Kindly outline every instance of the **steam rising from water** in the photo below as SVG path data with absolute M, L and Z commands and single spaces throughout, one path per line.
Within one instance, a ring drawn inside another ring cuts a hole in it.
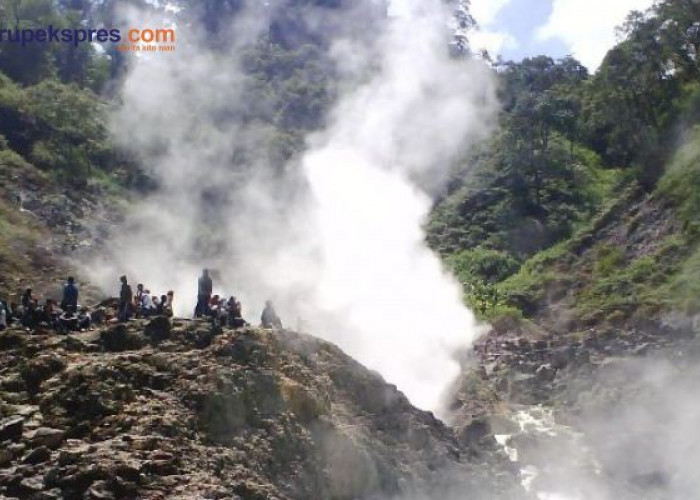
M 331 49 L 347 82 L 326 129 L 309 136 L 307 151 L 289 169 L 298 175 L 282 174 L 272 166 L 266 153 L 270 130 L 254 121 L 239 119 L 249 111 L 244 92 L 246 77 L 240 69 L 240 48 L 266 28 L 265 16 L 253 11 L 239 17 L 232 29 L 233 42 L 226 54 L 195 42 L 190 26 L 188 44 L 179 44 L 177 53 L 139 59 L 130 71 L 123 92 L 123 104 L 115 117 L 115 134 L 133 149 L 162 185 L 160 192 L 135 206 L 124 233 L 114 240 L 111 259 L 93 267 L 100 283 L 109 288 L 123 271 L 155 292 L 175 289 L 179 314 L 190 314 L 195 300 L 197 277 L 203 266 L 217 270 L 215 293 L 235 294 L 242 300 L 248 321 L 256 322 L 263 300 L 272 298 L 289 327 L 302 317 L 306 330 L 329 339 L 397 385 L 419 407 L 438 410 L 441 393 L 459 372 L 453 354 L 480 333 L 472 314 L 462 305 L 460 288 L 425 245 L 422 227 L 431 205 L 428 193 L 440 186 L 451 160 L 490 131 L 496 105 L 493 76 L 477 62 L 453 60 L 447 52 L 449 14 L 440 0 L 409 1 L 404 16 L 391 19 L 371 51 L 364 42 L 338 39 Z M 378 67 L 367 79 L 368 67 Z

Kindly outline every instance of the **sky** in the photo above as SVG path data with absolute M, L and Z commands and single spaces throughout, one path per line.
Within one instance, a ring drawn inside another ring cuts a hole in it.
M 480 32 L 472 34 L 472 44 L 477 48 L 486 48 L 494 58 L 500 54 L 504 59 L 518 61 L 525 57 L 543 54 L 557 58 L 572 54 L 593 72 L 597 69 L 607 52 L 616 42 L 615 28 L 623 23 L 628 13 L 633 10 L 645 10 L 653 4 L 653 0 L 471 0 L 471 11 L 480 27 Z

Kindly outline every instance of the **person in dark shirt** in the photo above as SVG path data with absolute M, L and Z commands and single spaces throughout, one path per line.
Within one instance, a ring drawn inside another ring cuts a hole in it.
M 198 281 L 198 289 L 197 304 L 195 310 L 195 317 L 198 318 L 204 315 L 209 315 L 209 303 L 211 299 L 213 288 L 213 283 L 209 273 L 208 269 L 204 269 L 202 275 Z
M 70 332 L 74 332 L 79 330 L 79 320 L 74 311 L 68 308 L 58 319 L 58 330 L 65 334 Z
M 70 310 L 76 313 L 78 303 L 79 291 L 76 285 L 73 277 L 68 277 L 66 283 L 63 288 L 63 297 L 60 306 L 64 311 Z
M 138 283 L 136 289 L 134 301 L 136 317 L 139 318 L 143 315 L 143 306 L 144 288 L 144 284 Z
M 37 301 L 32 298 L 27 302 L 26 306 L 23 305 L 23 309 L 21 320 L 21 325 L 27 328 L 32 329 L 41 321 L 41 316 L 38 305 Z M 23 304 L 25 298 L 23 295 Z M 28 292 L 32 292 L 29 289 Z
M 126 275 L 120 278 L 121 286 L 119 300 L 119 304 L 118 317 L 119 321 L 127 321 L 131 317 L 133 304 L 133 292 L 131 287 L 128 283 Z
M 238 328 L 242 327 L 246 325 L 246 323 L 242 316 L 242 307 L 240 302 L 232 295 L 227 302 L 228 322 L 229 326 L 233 328 Z
M 80 312 L 77 317 L 78 325 L 78 329 L 83 330 L 87 330 L 91 328 L 92 324 L 92 319 L 87 307 L 83 306 Z
M 41 318 L 40 321 L 44 321 L 48 325 L 53 328 L 56 328 L 58 324 L 58 319 L 61 314 L 57 307 L 57 303 L 52 299 L 47 299 L 43 308 L 40 312 L 39 317 Z M 73 309 L 68 309 L 60 308 L 65 311 Z

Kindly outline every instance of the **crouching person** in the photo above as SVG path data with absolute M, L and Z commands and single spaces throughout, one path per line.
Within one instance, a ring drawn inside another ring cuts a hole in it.
M 78 324 L 78 329 L 82 331 L 83 330 L 89 330 L 92 326 L 92 318 L 89 312 L 87 307 L 83 306 L 81 308 L 77 318 Z
M 66 334 L 66 333 L 78 331 L 79 329 L 79 324 L 78 317 L 71 307 L 67 310 L 61 315 L 58 320 L 58 328 L 59 332 Z
M 265 302 L 265 307 L 262 313 L 261 318 L 261 323 L 263 328 L 270 329 L 281 329 L 283 328 L 281 320 L 277 314 L 271 301 L 269 300 Z

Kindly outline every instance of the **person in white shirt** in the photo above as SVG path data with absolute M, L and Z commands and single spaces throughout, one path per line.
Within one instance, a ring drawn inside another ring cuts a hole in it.
M 141 299 L 141 305 L 142 313 L 143 317 L 147 317 L 151 316 L 154 311 L 154 306 L 151 295 L 149 290 L 144 290 Z

